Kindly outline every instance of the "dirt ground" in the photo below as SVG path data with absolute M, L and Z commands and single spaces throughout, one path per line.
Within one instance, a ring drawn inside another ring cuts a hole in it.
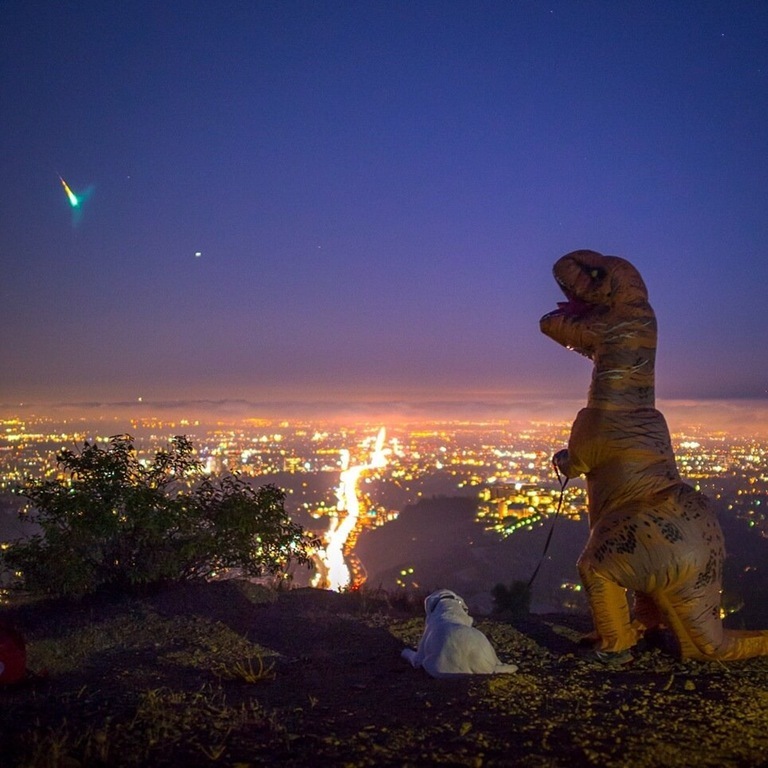
M 437 681 L 400 659 L 402 647 L 415 646 L 423 628 L 420 600 L 367 592 L 341 594 L 309 589 L 276 592 L 235 581 L 170 588 L 143 598 L 32 603 L 0 609 L 0 621 L 10 621 L 27 637 L 30 681 L 0 690 L 0 767 L 29 766 L 301 766 L 768 766 L 768 658 L 724 664 L 679 661 L 661 648 L 641 650 L 630 665 L 615 667 L 599 663 L 577 640 L 591 628 L 585 616 L 476 617 L 478 627 L 487 634 L 502 660 L 520 665 L 517 674 Z

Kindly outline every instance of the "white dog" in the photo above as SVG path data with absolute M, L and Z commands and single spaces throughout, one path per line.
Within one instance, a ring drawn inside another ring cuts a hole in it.
M 424 632 L 415 651 L 407 648 L 400 654 L 416 668 L 423 667 L 430 676 L 437 678 L 447 678 L 470 674 L 514 673 L 519 668 L 515 665 L 501 663 L 486 636 L 472 625 L 473 620 L 463 599 L 450 590 L 442 589 L 431 593 L 425 600 L 426 619 Z

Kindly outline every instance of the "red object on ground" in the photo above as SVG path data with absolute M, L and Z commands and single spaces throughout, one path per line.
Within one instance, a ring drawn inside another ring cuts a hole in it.
M 0 624 L 0 685 L 16 683 L 23 679 L 26 675 L 26 649 L 24 639 L 19 632 L 8 626 Z

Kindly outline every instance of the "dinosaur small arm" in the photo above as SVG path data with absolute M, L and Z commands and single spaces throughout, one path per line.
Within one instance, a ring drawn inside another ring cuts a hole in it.
M 579 412 L 573 424 L 567 448 L 555 454 L 554 463 L 567 478 L 586 475 L 590 534 L 577 566 L 588 597 L 600 651 L 621 652 L 634 646 L 646 630 L 669 626 L 677 638 L 681 659 L 734 660 L 768 654 L 768 631 L 734 631 L 723 628 L 720 609 L 724 553 L 723 534 L 709 499 L 680 479 L 665 418 L 656 408 L 654 375 L 657 328 L 644 280 L 627 260 L 582 249 L 563 256 L 554 264 L 553 273 L 567 300 L 539 320 L 542 332 L 563 346 L 589 357 L 594 365 L 587 406 Z M 635 593 L 634 618 L 627 601 L 627 589 Z

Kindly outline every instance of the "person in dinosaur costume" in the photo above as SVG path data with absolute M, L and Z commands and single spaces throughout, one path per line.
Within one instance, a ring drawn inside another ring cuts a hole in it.
M 539 320 L 542 332 L 560 344 L 592 359 L 594 366 L 587 406 L 578 413 L 571 431 L 567 448 L 556 453 L 552 461 L 567 478 L 586 475 L 590 534 L 577 564 L 594 620 L 596 649 L 604 655 L 627 654 L 646 630 L 668 627 L 674 632 L 682 659 L 733 660 L 768 654 L 768 631 L 734 631 L 723 628 L 720 607 L 724 553 L 723 534 L 709 499 L 680 479 L 665 418 L 655 407 L 654 371 L 657 330 L 655 315 L 649 303 L 647 289 L 638 271 L 625 259 L 580 249 L 561 257 L 553 267 L 554 276 L 567 300 Z M 626 591 L 632 590 L 635 596 L 633 621 Z

